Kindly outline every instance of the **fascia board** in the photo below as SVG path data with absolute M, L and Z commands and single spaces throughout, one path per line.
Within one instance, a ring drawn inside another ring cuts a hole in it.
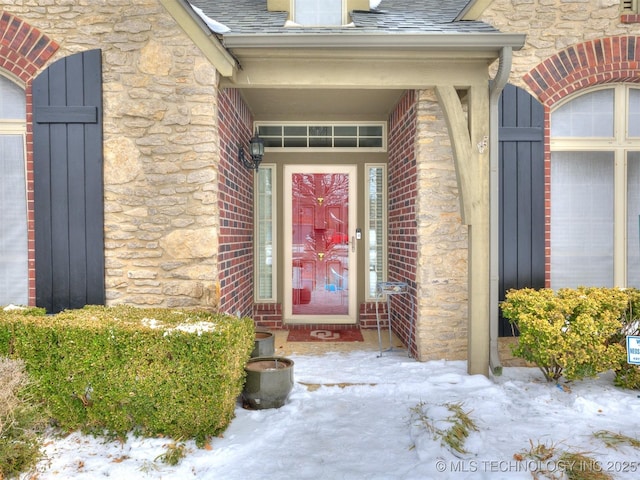
M 478 20 L 482 14 L 486 9 L 494 0 L 470 0 L 465 7 L 456 18 L 455 21 L 468 20 Z
M 357 34 L 341 33 L 339 34 L 252 34 L 248 35 L 234 34 L 225 34 L 224 39 L 224 44 L 228 49 L 249 48 L 258 48 L 267 49 L 272 48 L 309 49 L 313 48 L 374 49 L 404 49 L 473 51 L 474 50 L 493 50 L 498 52 L 504 47 L 509 47 L 517 51 L 524 46 L 526 35 L 509 33 L 441 33 L 415 34 Z

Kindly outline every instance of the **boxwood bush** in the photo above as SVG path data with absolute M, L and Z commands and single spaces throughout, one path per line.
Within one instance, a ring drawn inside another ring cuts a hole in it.
M 640 310 L 640 292 L 635 289 L 601 288 L 582 288 L 573 289 L 522 289 L 509 291 L 501 306 L 503 315 L 515 325 L 519 333 L 518 343 L 513 348 L 514 355 L 536 364 L 542 371 L 548 381 L 556 381 L 561 377 L 569 380 L 584 379 L 612 369 L 616 371 L 616 384 L 630 388 L 638 388 L 640 379 L 638 367 L 626 363 L 625 337 L 638 331 L 638 314 Z
M 40 448 L 40 436 L 46 425 L 46 417 L 29 396 L 24 394 L 26 388 L 30 382 L 22 361 L 10 359 L 0 356 L 0 479 L 16 477 L 20 473 L 34 467 L 37 462 L 41 457 Z
M 244 380 L 244 366 L 253 347 L 254 333 L 252 320 L 204 311 L 165 309 L 141 309 L 127 306 L 107 307 L 93 306 L 49 316 L 38 310 L 0 312 L 0 355 L 23 359 L 28 372 L 34 379 L 32 395 L 42 402 L 60 428 L 70 431 L 79 429 L 87 433 L 123 436 L 130 431 L 143 436 L 163 435 L 181 439 L 193 438 L 200 447 L 207 439 L 224 431 L 233 417 L 237 398 L 241 392 Z

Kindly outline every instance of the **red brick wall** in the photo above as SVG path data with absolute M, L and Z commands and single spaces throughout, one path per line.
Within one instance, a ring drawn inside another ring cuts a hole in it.
M 226 89 L 220 93 L 218 115 L 220 142 L 219 189 L 219 205 L 220 223 L 218 260 L 219 264 L 220 298 L 220 309 L 225 312 L 245 316 L 251 316 L 253 303 L 253 207 L 254 171 L 246 168 L 238 160 L 238 144 L 242 144 L 247 148 L 249 140 L 252 135 L 252 120 L 250 111 L 242 99 L 238 89 Z
M 29 289 L 28 297 L 30 305 L 35 305 L 35 244 L 34 221 L 33 166 L 33 135 L 32 122 L 33 118 L 32 87 L 32 81 L 50 58 L 59 48 L 58 44 L 38 30 L 17 17 L 6 12 L 2 12 L 0 16 L 0 69 L 8 72 L 23 82 L 25 88 L 26 102 L 26 167 L 27 189 L 28 265 Z
M 410 295 L 393 295 L 391 301 L 391 319 L 393 329 L 404 343 L 415 345 L 414 340 L 408 341 L 413 332 L 411 326 L 414 321 L 415 309 L 410 306 L 416 302 L 417 225 L 416 216 L 417 182 L 417 172 L 415 150 L 417 123 L 417 93 L 409 90 L 396 106 L 389 119 L 388 184 L 388 281 L 408 282 Z
M 260 304 L 255 304 L 253 310 L 253 318 L 256 326 L 273 330 L 276 329 L 280 329 L 284 328 L 282 313 L 282 305 L 279 303 L 264 303 Z
M 640 15 L 636 14 L 625 14 L 621 15 L 621 23 L 626 24 L 631 24 L 640 23 Z
M 388 319 L 386 311 L 387 310 L 386 302 L 380 301 L 377 306 L 375 302 L 361 303 L 359 311 L 359 321 L 360 327 L 364 329 L 377 328 L 378 315 L 379 316 L 381 328 L 387 328 L 388 324 Z
M 611 83 L 640 83 L 640 36 L 621 36 L 600 38 L 571 46 L 557 53 L 535 67 L 524 77 L 524 81 L 543 104 L 545 111 L 544 131 L 545 135 L 545 255 L 546 285 L 550 287 L 550 211 L 551 207 L 550 188 L 550 111 L 555 104 L 570 95 L 587 88 L 597 85 Z

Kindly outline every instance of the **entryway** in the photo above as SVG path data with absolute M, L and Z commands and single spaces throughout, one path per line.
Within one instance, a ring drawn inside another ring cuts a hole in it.
M 284 170 L 284 312 L 284 323 L 343 324 L 355 324 L 357 320 L 356 297 L 356 257 L 358 241 L 363 234 L 356 224 L 357 216 L 357 167 L 353 165 L 285 165 Z

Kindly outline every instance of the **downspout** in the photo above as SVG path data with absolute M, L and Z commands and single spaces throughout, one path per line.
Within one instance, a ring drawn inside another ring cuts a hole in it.
M 499 119 L 498 106 L 501 94 L 509 78 L 512 62 L 512 47 L 502 47 L 499 59 L 499 67 L 495 77 L 490 85 L 490 102 L 489 106 L 490 128 L 489 148 L 490 154 L 490 288 L 489 292 L 490 302 L 490 329 L 489 336 L 490 340 L 489 363 L 490 370 L 493 374 L 498 376 L 502 374 L 502 366 L 500 360 L 498 344 L 499 328 L 499 201 Z

